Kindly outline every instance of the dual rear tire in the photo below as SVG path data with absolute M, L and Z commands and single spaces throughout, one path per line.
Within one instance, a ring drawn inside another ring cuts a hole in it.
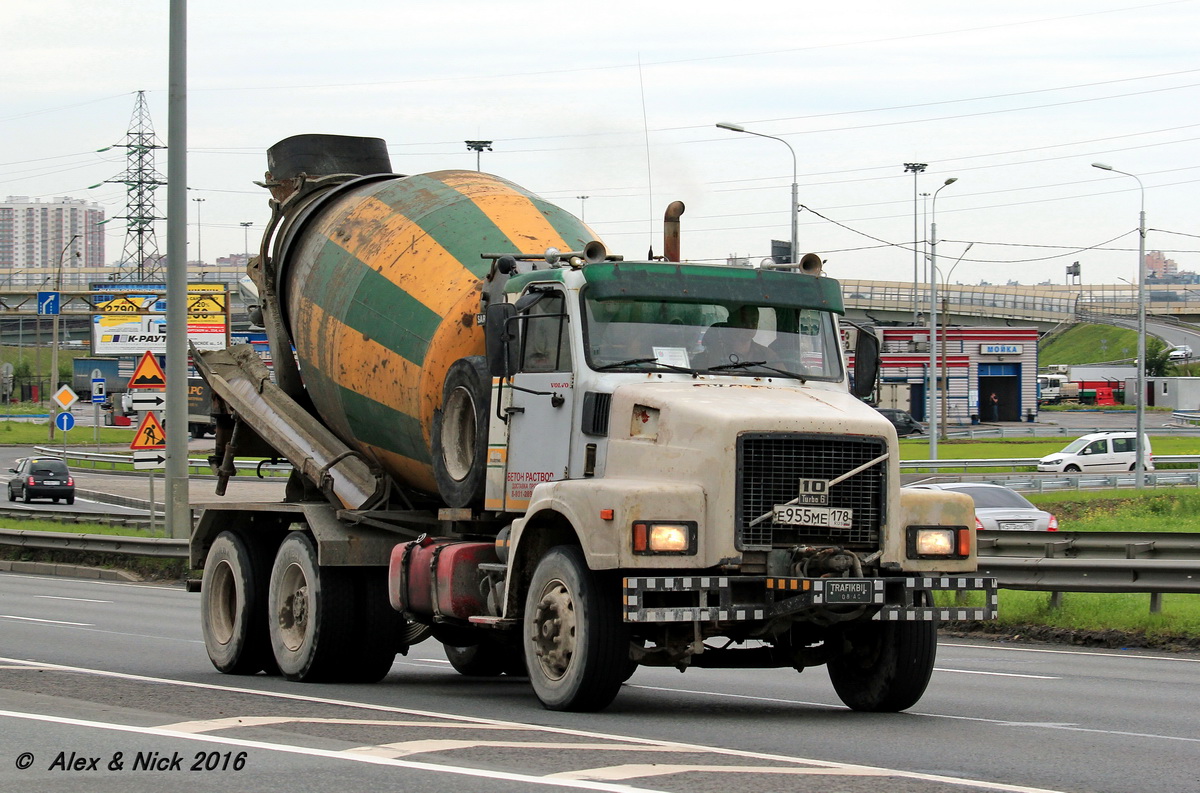
M 419 638 L 400 614 L 390 608 L 386 590 L 386 570 L 378 568 L 319 567 L 315 545 L 307 533 L 292 530 L 279 545 L 273 558 L 234 532 L 220 533 L 209 550 L 202 587 L 202 622 L 209 658 L 218 670 L 232 674 L 253 674 L 263 670 L 282 673 L 288 679 L 307 682 L 375 682 L 388 674 L 397 652 Z

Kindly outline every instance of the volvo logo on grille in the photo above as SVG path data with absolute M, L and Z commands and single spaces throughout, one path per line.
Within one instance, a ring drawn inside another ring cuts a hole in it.
M 826 505 L 828 501 L 828 480 L 816 479 L 807 479 L 801 478 L 799 482 L 799 498 L 796 503 L 803 505 Z

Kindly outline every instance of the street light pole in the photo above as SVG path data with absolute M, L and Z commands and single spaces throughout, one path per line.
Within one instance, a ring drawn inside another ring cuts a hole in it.
M 581 212 L 580 221 L 586 222 L 585 202 L 591 196 L 583 195 L 575 197 L 581 201 Z
M 734 123 L 723 122 L 715 124 L 718 128 L 779 141 L 788 147 L 793 162 L 791 192 L 790 221 L 790 264 L 794 266 L 799 263 L 798 244 L 798 202 L 797 161 L 795 152 L 791 144 L 782 138 L 752 131 Z
M 904 163 L 905 172 L 912 172 L 914 177 L 914 210 L 913 214 L 914 224 L 913 242 L 914 264 L 913 293 L 913 325 L 917 326 L 919 317 L 919 300 L 918 296 L 919 284 L 918 278 L 919 272 L 919 234 L 917 209 L 918 187 L 918 174 L 926 170 L 928 164 L 922 163 Z
M 200 210 L 200 205 L 207 199 L 201 198 L 195 198 L 191 199 L 197 204 L 197 259 L 201 267 L 203 267 L 202 246 L 201 236 L 202 232 Z
M 245 265 L 249 265 L 248 230 L 254 224 L 248 221 L 246 222 L 242 222 L 239 224 L 243 227 L 244 233 L 245 264 Z
M 941 434 L 943 439 L 947 439 L 948 417 L 948 379 L 947 346 L 946 341 L 949 312 L 948 298 L 943 297 L 943 310 L 941 320 L 942 327 L 941 340 L 941 365 L 942 377 L 940 399 L 941 397 Z M 954 270 L 973 245 L 972 241 L 966 247 L 952 266 L 942 281 L 943 286 L 947 286 Z
M 1134 174 L 1116 169 L 1109 165 L 1101 163 L 1093 163 L 1092 167 L 1131 177 L 1137 181 L 1140 193 L 1139 234 L 1139 246 L 1137 276 L 1137 302 L 1138 324 L 1136 380 L 1137 400 L 1136 404 L 1135 473 L 1135 484 L 1137 489 L 1143 489 L 1145 485 L 1145 461 L 1144 456 L 1145 446 L 1144 431 L 1146 390 L 1145 386 L 1146 372 L 1146 294 L 1145 289 L 1146 273 L 1145 240 L 1146 236 L 1145 213 L 1145 190 L 1141 179 Z
M 937 397 L 937 314 L 936 258 L 937 242 L 936 219 L 936 200 L 941 190 L 957 181 L 956 176 L 947 179 L 933 194 L 931 204 L 930 250 L 931 254 L 930 267 L 930 293 L 931 297 L 930 316 L 928 391 L 929 414 L 927 418 L 929 439 L 930 460 L 938 460 Z
M 483 150 L 492 151 L 492 145 L 493 141 L 475 140 L 467 140 L 465 142 L 468 150 L 476 152 L 477 158 L 477 172 L 481 171 L 481 154 Z
M 58 370 L 59 334 L 60 327 L 59 320 L 59 313 L 56 312 L 52 317 L 52 340 L 50 384 L 51 396 L 56 392 L 55 385 L 57 386 Z M 63 262 L 69 249 L 80 236 L 75 233 L 61 251 L 57 267 L 55 285 L 55 291 L 60 293 L 59 304 L 59 312 L 62 305 L 61 297 Z M 54 441 L 55 420 L 57 412 L 57 404 L 51 399 L 49 430 L 49 439 Z

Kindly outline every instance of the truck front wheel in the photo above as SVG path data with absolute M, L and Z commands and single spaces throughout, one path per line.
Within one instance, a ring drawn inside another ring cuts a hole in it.
M 523 632 L 526 664 L 535 693 L 546 709 L 564 711 L 599 711 L 612 702 L 627 676 L 630 642 L 627 628 L 621 618 L 619 592 L 614 580 L 589 570 L 581 550 L 572 546 L 559 546 L 550 550 L 536 566 L 525 601 Z
M 204 640 L 209 657 L 215 668 L 226 674 L 254 674 L 273 665 L 267 623 L 266 597 L 269 573 L 269 555 L 265 559 L 257 547 L 237 534 L 227 531 L 219 534 L 212 543 L 206 559 L 201 590 L 201 617 Z
M 279 546 L 270 578 L 268 606 L 269 633 L 273 652 L 281 672 L 290 680 L 313 682 L 348 678 L 346 649 L 352 645 L 352 634 L 356 621 L 353 612 L 353 585 L 344 569 L 318 566 L 316 551 L 311 540 L 302 532 L 292 530 Z
M 873 712 L 894 712 L 907 709 L 918 701 L 927 687 L 936 657 L 937 621 L 888 622 L 870 621 L 847 627 L 844 637 L 849 646 L 848 652 L 829 661 L 828 670 L 833 687 L 841 700 L 853 710 Z

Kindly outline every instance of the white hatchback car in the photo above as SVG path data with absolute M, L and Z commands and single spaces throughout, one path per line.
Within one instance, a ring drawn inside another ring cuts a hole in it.
M 1037 466 L 1037 471 L 1050 472 L 1079 473 L 1129 471 L 1134 470 L 1136 459 L 1136 433 L 1131 431 L 1114 431 L 1086 435 L 1072 442 L 1059 452 L 1041 458 Z M 1143 434 L 1143 458 L 1145 471 L 1154 471 L 1152 451 L 1149 438 Z

